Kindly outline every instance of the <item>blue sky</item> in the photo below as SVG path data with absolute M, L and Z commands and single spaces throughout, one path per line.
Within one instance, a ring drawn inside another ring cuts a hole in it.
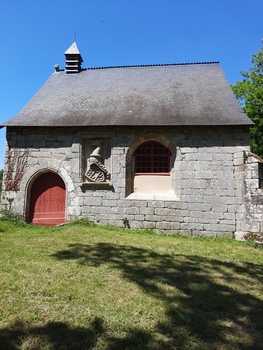
M 249 69 L 252 54 L 258 52 L 263 36 L 263 0 L 223 0 L 219 1 L 203 0 L 190 0 L 186 1 L 168 0 L 81 0 L 75 1 L 63 0 L 0 0 L 0 89 L 1 93 L 0 104 L 0 124 L 17 114 L 33 96 L 54 71 L 54 64 L 59 64 L 60 68 L 64 68 L 64 53 L 74 40 L 74 32 L 76 32 L 76 42 L 84 60 L 83 68 L 104 66 L 200 62 L 219 61 L 228 80 L 232 84 L 241 79 L 240 71 Z M 0 129 L 0 170 L 3 166 L 5 139 L 5 129 Z

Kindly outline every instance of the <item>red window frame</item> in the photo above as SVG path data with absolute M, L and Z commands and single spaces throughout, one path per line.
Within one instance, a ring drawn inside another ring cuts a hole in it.
M 134 153 L 135 161 L 135 174 L 159 174 L 161 175 L 170 174 L 170 159 L 171 153 L 169 149 L 162 144 L 156 141 L 150 141 L 143 143 L 137 147 Z

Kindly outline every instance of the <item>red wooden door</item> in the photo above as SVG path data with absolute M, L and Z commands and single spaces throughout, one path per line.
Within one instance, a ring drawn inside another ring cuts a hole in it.
M 65 222 L 65 199 L 66 195 L 65 186 L 64 182 L 59 175 L 49 172 L 41 175 L 35 180 L 32 186 L 31 190 L 30 203 L 29 222 L 38 225 L 44 225 L 51 226 L 63 223 Z

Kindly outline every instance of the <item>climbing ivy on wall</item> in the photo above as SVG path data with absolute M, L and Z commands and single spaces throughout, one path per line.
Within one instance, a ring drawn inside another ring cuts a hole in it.
M 13 191 L 17 192 L 19 190 L 22 177 L 24 173 L 25 168 L 27 164 L 28 155 L 29 151 L 28 149 L 22 150 L 18 148 L 14 148 L 16 149 L 8 149 L 7 154 L 6 152 L 7 169 L 4 180 L 4 187 L 5 191 Z

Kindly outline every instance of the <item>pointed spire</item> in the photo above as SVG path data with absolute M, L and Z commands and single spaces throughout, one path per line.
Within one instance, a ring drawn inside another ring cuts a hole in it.
M 81 70 L 81 65 L 83 61 L 83 60 L 80 53 L 78 48 L 76 42 L 73 42 L 73 43 L 68 49 L 65 53 L 66 61 L 66 66 L 65 68 L 66 74 L 75 74 L 80 72 Z

